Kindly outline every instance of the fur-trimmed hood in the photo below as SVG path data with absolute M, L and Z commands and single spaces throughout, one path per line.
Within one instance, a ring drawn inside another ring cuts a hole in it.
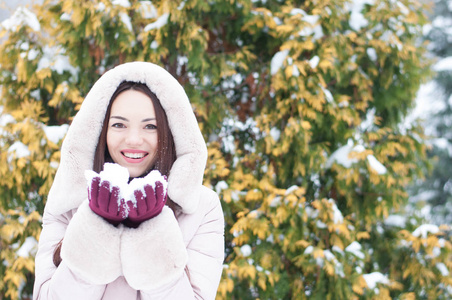
M 48 197 L 46 209 L 53 214 L 61 214 L 78 207 L 87 197 L 87 186 L 84 171 L 92 169 L 95 151 L 108 105 L 111 97 L 121 82 L 126 81 L 145 83 L 153 93 L 155 93 L 166 113 L 175 144 L 177 158 L 170 172 L 168 179 L 168 196 L 181 207 L 184 213 L 191 214 L 197 210 L 207 156 L 207 148 L 188 98 L 184 90 L 175 78 L 164 69 L 154 64 L 145 62 L 133 62 L 120 65 L 105 73 L 94 85 L 86 97 L 79 111 L 76 115 L 69 129 L 62 146 L 60 164 Z

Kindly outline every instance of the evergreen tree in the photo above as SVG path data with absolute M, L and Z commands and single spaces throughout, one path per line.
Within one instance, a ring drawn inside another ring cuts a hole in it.
M 427 125 L 428 132 L 431 136 L 431 148 L 428 152 L 428 157 L 433 161 L 431 170 L 426 171 L 426 179 L 413 188 L 412 194 L 416 195 L 416 199 L 427 203 L 432 206 L 431 213 L 431 220 L 437 224 L 452 224 L 452 171 L 449 167 L 452 162 L 452 124 L 451 120 L 452 112 L 452 64 L 452 6 L 451 1 L 443 0 L 437 0 L 435 4 L 433 13 L 431 17 L 432 24 L 426 38 L 431 41 L 429 50 L 438 60 L 433 68 L 436 73 L 435 77 L 432 83 L 436 88 L 432 93 L 435 100 L 435 110 L 425 117 Z
M 82 100 L 98 77 L 117 64 L 134 60 L 152 61 L 166 68 L 182 83 L 191 100 L 209 149 L 205 183 L 220 194 L 226 218 L 226 255 L 224 272 L 217 299 L 415 299 L 448 299 L 451 295 L 451 242 L 440 227 L 423 223 L 421 219 L 394 215 L 407 201 L 407 184 L 422 173 L 426 152 L 422 128 L 415 124 L 409 129 L 401 128 L 400 122 L 412 106 L 416 91 L 426 76 L 427 62 L 422 59 L 425 47 L 418 44 L 422 26 L 426 21 L 419 3 L 413 0 L 394 1 L 386 0 L 343 1 L 223 0 L 149 1 L 127 0 L 60 1 L 46 0 L 32 10 L 21 8 L 9 19 L 1 24 L 0 66 L 1 103 L 0 172 L 0 244 L 1 248 L 0 289 L 4 299 L 24 298 L 31 294 L 33 279 L 33 246 L 39 238 L 40 216 L 58 164 L 61 141 Z

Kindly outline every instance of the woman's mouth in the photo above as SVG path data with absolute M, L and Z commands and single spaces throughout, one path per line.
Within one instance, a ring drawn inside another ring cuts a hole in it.
M 122 151 L 121 153 L 126 161 L 130 163 L 138 163 L 144 160 L 144 158 L 150 153 L 142 151 L 138 151 L 134 150 L 136 151 Z

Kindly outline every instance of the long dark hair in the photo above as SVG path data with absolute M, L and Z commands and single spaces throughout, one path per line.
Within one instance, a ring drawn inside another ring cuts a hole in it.
M 141 92 L 149 97 L 152 101 L 156 116 L 158 140 L 157 152 L 155 164 L 151 169 L 159 170 L 162 175 L 168 176 L 171 168 L 176 158 L 176 154 L 174 142 L 172 134 L 170 130 L 166 114 L 158 98 L 145 84 L 135 82 L 123 81 L 118 87 L 112 96 L 106 112 L 101 133 L 99 139 L 94 157 L 93 168 L 94 171 L 99 173 L 103 168 L 104 162 L 113 162 L 107 147 L 106 140 L 111 109 L 112 104 L 118 95 L 127 90 L 133 90 Z
M 128 90 L 133 90 L 141 92 L 148 96 L 152 101 L 156 116 L 158 140 L 157 152 L 155 164 L 151 169 L 159 170 L 162 175 L 169 176 L 169 173 L 173 164 L 176 159 L 176 153 L 173 136 L 170 130 L 166 114 L 158 98 L 145 84 L 135 82 L 125 81 L 121 83 L 113 94 L 108 105 L 101 132 L 95 152 L 93 164 L 93 170 L 98 173 L 102 171 L 105 162 L 113 162 L 113 161 L 108 150 L 106 140 L 112 104 L 119 94 Z M 62 260 L 60 254 L 63 240 L 60 240 L 54 251 L 53 260 L 55 266 L 58 267 Z M 168 197 L 166 205 L 174 211 L 179 207 Z M 147 174 L 142 174 L 143 176 Z

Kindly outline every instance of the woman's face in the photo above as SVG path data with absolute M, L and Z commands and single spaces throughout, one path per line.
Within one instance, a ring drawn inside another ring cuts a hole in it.
M 112 104 L 110 118 L 108 123 L 107 138 L 107 147 L 111 157 L 115 163 L 127 168 L 131 177 L 137 177 L 142 175 L 152 167 L 155 161 L 156 157 L 158 141 L 156 117 L 152 101 L 148 96 L 141 92 L 133 90 L 126 90 L 118 95 Z

